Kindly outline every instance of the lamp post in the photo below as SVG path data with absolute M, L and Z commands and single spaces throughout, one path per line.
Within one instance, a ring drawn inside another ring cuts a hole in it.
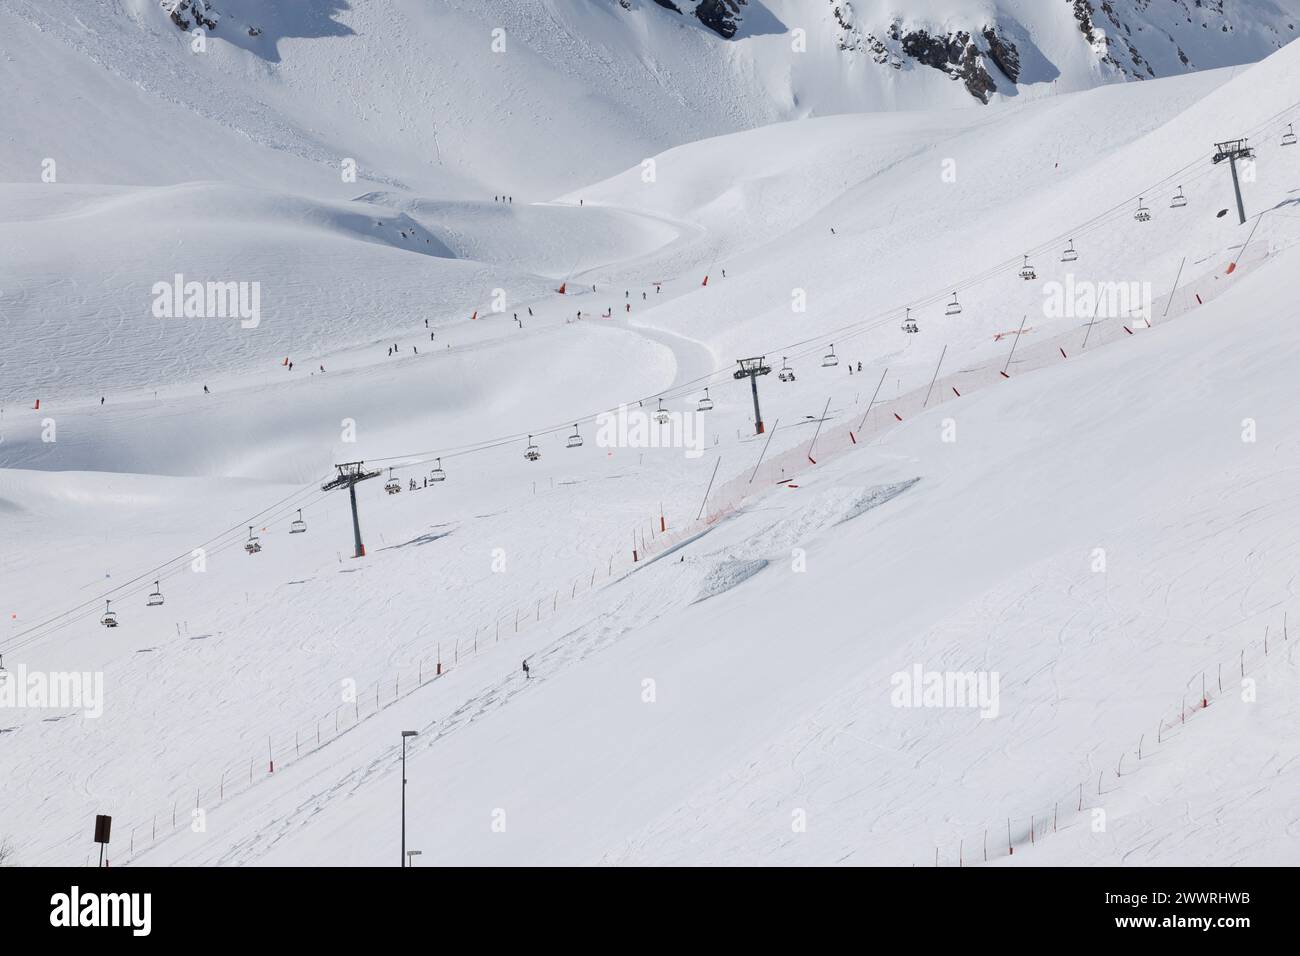
M 409 866 L 408 856 L 406 850 L 406 808 L 405 793 L 407 781 L 406 776 L 406 748 L 407 738 L 417 736 L 417 731 L 401 731 L 402 743 L 402 781 L 401 804 L 401 848 L 402 852 L 401 867 Z

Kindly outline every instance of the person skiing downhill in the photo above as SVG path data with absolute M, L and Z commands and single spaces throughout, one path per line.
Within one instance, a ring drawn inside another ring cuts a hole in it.
M 522 663 L 522 668 L 525 678 L 528 679 L 530 678 L 530 671 L 528 663 L 525 658 Z

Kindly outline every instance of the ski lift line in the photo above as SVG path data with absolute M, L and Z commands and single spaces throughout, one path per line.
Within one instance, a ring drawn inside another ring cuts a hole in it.
M 17 632 L 12 641 L 6 643 L 6 653 L 29 646 L 36 639 L 45 636 L 44 632 L 29 640 L 23 640 L 35 632 L 42 631 L 66 618 L 85 613 L 88 609 L 96 615 L 99 602 L 114 597 L 121 598 L 137 594 L 150 584 L 148 578 L 165 579 L 181 569 L 171 570 L 174 565 L 187 564 L 191 561 L 193 550 L 202 549 L 211 554 L 220 553 L 235 544 L 242 546 L 243 537 L 222 541 L 232 535 L 243 535 L 250 522 L 256 524 L 279 517 L 285 504 L 312 492 L 323 499 L 319 480 L 296 490 L 277 502 L 243 520 L 237 525 L 213 536 L 189 551 L 172 558 L 62 612 Z M 296 510 L 299 505 L 295 502 L 288 510 Z
M 1060 241 L 1085 235 L 1100 228 L 1132 205 L 1135 195 L 1102 211 L 1092 218 L 1030 249 L 1031 254 L 1045 253 L 1054 248 L 1059 248 Z M 766 350 L 773 353 L 781 352 L 787 354 L 813 342 L 824 340 L 828 333 L 842 339 L 867 333 L 893 320 L 899 310 L 894 308 L 865 320 L 783 347 Z M 950 292 L 958 292 L 991 279 L 1016 264 L 1013 258 L 989 268 L 979 275 L 957 283 L 947 283 L 942 291 L 916 300 L 918 306 L 945 299 Z M 10 650 L 27 646 L 32 641 L 16 642 L 92 606 L 97 607 L 102 594 L 15 634 L 13 643 L 6 646 Z M 1180 178 L 1184 184 L 1212 173 L 1212 163 L 1190 179 L 1186 174 L 1197 166 L 1210 163 L 1202 156 L 1143 189 L 1143 194 L 1155 194 L 1164 186 Z M 521 435 L 480 443 L 449 452 L 443 452 L 437 457 L 455 457 L 516 443 Z M 677 397 L 678 390 L 691 390 L 706 382 L 723 381 L 728 369 L 719 369 L 661 393 L 658 397 Z M 112 595 L 191 557 L 188 553 L 172 559 L 104 593 Z M 1246 130 L 1248 136 L 1258 136 L 1279 118 L 1300 109 L 1299 100 Z M 426 464 L 437 451 L 372 459 L 377 463 L 415 458 L 423 459 L 410 464 Z M 253 520 L 273 510 L 292 498 L 319 487 L 319 481 L 301 489 L 254 516 Z M 248 525 L 243 523 L 216 536 L 200 547 L 205 547 Z M 536 430 L 532 434 L 547 435 L 568 428 L 569 423 Z M 604 412 L 579 418 L 577 422 L 594 421 Z M 32 640 L 38 639 L 44 634 L 37 634 Z
M 1030 248 L 1030 255 L 1047 254 L 1059 248 L 1062 242 L 1088 235 L 1115 219 L 1128 215 L 1128 209 L 1140 195 L 1158 194 L 1163 187 L 1173 184 L 1181 177 L 1184 184 L 1212 174 L 1215 170 L 1207 158 L 1199 157 L 1144 188 L 1142 192 L 1120 201 L 1080 224 Z M 797 349 L 823 339 L 829 334 L 842 338 L 871 331 L 898 312 L 897 307 L 863 322 L 856 322 L 785 346 L 764 350 L 768 352 L 789 354 Z M 1010 258 L 987 268 L 983 272 L 955 284 L 949 283 L 942 292 L 936 292 L 913 301 L 912 307 L 920 308 L 946 299 L 949 294 L 971 288 L 999 275 L 1015 265 L 1015 258 Z M 656 394 L 642 397 L 638 401 L 679 397 L 706 382 L 724 382 L 730 370 L 728 366 Z M 518 433 L 496 440 L 444 451 L 443 457 L 450 457 L 478 450 L 486 450 L 515 442 L 529 433 Z M 437 450 L 371 460 L 378 463 L 402 459 L 421 458 L 411 464 L 426 464 L 429 456 L 435 454 Z M 1276 119 L 1300 108 L 1300 100 L 1246 131 L 1253 135 Z M 570 424 L 559 424 L 546 428 L 535 429 L 531 434 L 550 435 L 569 428 Z M 593 422 L 603 414 L 615 412 L 616 408 L 581 417 L 578 422 Z M 1190 178 L 1184 175 L 1199 165 L 1205 166 L 1199 174 Z
M 1055 254 L 1062 242 L 1088 235 L 1127 215 L 1136 195 L 1116 203 L 1090 219 L 1031 248 L 1030 255 Z M 894 308 L 871 317 L 783 346 L 766 349 L 768 353 L 781 353 L 799 358 L 807 354 L 798 350 L 833 335 L 843 340 L 871 332 L 893 320 L 900 308 Z M 516 443 L 528 433 L 522 432 L 474 445 L 446 450 L 432 450 L 411 454 L 371 459 L 375 462 L 406 460 L 409 464 L 401 467 L 412 467 L 427 464 L 432 456 L 455 457 Z M 967 279 L 946 285 L 946 291 L 929 294 L 913 301 L 912 307 L 919 308 L 947 300 L 947 296 L 974 287 L 997 277 L 1015 265 L 1015 258 L 1008 258 Z M 1183 185 L 1214 173 L 1212 164 L 1202 156 L 1144 188 L 1143 195 L 1156 193 L 1181 177 Z M 638 402 L 666 398 L 678 398 L 706 383 L 720 384 L 728 380 L 730 367 L 716 370 L 658 393 L 640 398 Z M 1257 135 L 1259 128 L 1281 116 L 1300 108 L 1299 101 L 1247 131 Z M 568 430 L 570 423 L 532 430 L 533 435 L 551 435 Z M 578 418 L 579 423 L 596 422 L 603 415 L 616 413 L 617 407 Z M 1198 174 L 1189 178 L 1185 174 L 1200 164 L 1206 167 Z

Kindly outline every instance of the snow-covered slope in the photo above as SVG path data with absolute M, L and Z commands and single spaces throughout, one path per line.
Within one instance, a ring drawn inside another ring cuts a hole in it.
M 398 851 L 389 818 L 401 730 L 419 729 L 407 762 L 410 839 L 429 863 L 935 863 L 1012 863 L 1296 863 L 1295 527 L 1300 428 L 1290 411 L 1300 147 L 1282 144 L 1300 109 L 1300 46 L 1255 64 L 964 109 L 819 116 L 880 100 L 877 88 L 813 82 L 820 105 L 775 98 L 761 50 L 790 41 L 792 3 L 744 4 L 732 40 L 657 4 L 500 3 L 508 50 L 491 73 L 482 4 L 311 4 L 277 22 L 231 0 L 202 60 L 152 4 L 132 0 L 61 18 L 49 3 L 0 8 L 11 80 L 0 190 L 0 650 L 9 676 L 74 670 L 104 677 L 102 717 L 71 706 L 0 709 L 0 833 L 24 863 L 82 863 L 87 817 L 114 814 L 113 863 L 390 863 Z M 174 277 L 259 284 L 261 320 L 154 316 L 154 286 Z M 897 707 L 896 678 L 917 668 L 998 677 L 996 715 L 964 705 Z M 1151 313 L 1053 311 L 1053 291 L 1135 282 Z M 357 488 L 367 556 L 354 560 L 346 492 L 320 490 L 337 463 L 361 459 L 385 475 Z M 1258 155 L 1243 184 L 1249 222 L 1238 226 L 1228 170 L 1209 161 L 1215 136 L 1250 136 Z M 645 448 L 596 417 L 617 406 L 670 413 L 671 448 Z M 755 437 L 749 384 L 733 379 L 736 357 L 759 354 L 798 373 L 759 380 L 767 434 Z M 940 70 L 916 81 L 949 90 L 931 108 L 972 99 Z M 49 93 L 48 63 L 67 69 L 66 96 Z M 85 122 L 79 131 L 38 119 L 40 110 Z M 264 27 L 222 46 L 226 24 Z M 346 156 L 361 161 L 356 183 L 337 175 Z M 1039 6 L 1001 4 L 1029 24 Z M 410 66 L 437 50 L 426 76 Z

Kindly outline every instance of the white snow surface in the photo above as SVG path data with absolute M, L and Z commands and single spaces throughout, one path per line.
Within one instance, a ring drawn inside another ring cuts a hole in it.
M 1300 109 L 1300 46 L 1226 67 L 1137 83 L 1087 82 L 1081 53 L 1066 92 L 1045 79 L 982 109 L 913 83 L 893 98 L 830 80 L 828 56 L 788 75 L 790 100 L 774 97 L 772 47 L 810 3 L 750 3 L 739 40 L 725 41 L 659 7 L 556 0 L 493 4 L 515 51 L 487 64 L 490 24 L 476 4 L 310 3 L 301 15 L 265 14 L 262 36 L 212 44 L 202 60 L 149 1 L 38 4 L 0 4 L 0 323 L 0 651 L 7 671 L 102 673 L 104 711 L 0 707 L 0 833 L 24 865 L 83 863 L 94 814 L 114 814 L 113 865 L 396 864 L 402 730 L 419 731 L 407 744 L 408 844 L 432 864 L 982 864 L 1288 864 L 1300 862 L 1300 656 L 1296 649 L 1300 426 L 1293 412 L 1300 148 L 1280 145 Z M 180 273 L 191 279 L 261 283 L 262 322 L 153 317 L 150 289 Z M 593 415 L 622 405 L 689 415 L 709 387 L 700 452 L 603 446 Z M 1086 349 L 1087 318 L 1046 314 L 1044 286 L 1075 281 L 1151 284 L 1151 325 L 1113 316 Z M 894 679 L 915 669 L 998 674 L 996 716 L 967 707 L 895 707 Z M 386 474 L 357 486 L 367 556 L 354 560 L 346 491 L 320 492 L 335 463 L 363 459 Z M 1259 155 L 1243 184 L 1249 221 L 1238 226 L 1228 170 L 1209 161 L 1215 136 L 1249 136 Z M 767 435 L 755 437 L 749 384 L 732 378 L 735 358 L 756 355 L 796 368 L 797 381 L 759 380 Z M 1045 4 L 987 3 L 1048 46 Z M 940 364 L 976 384 L 921 398 Z M 977 9 L 950 1 L 908 7 L 929 23 Z M 220 26 L 254 22 L 258 5 L 226 0 Z M 782 482 L 755 468 L 762 455 L 791 468 Z M 344 156 L 361 164 L 356 183 L 338 176 Z M 99 625 L 108 598 L 121 626 Z M 921 332 L 899 330 L 909 306 Z M 156 580 L 166 604 L 144 606 Z M 1037 281 L 1016 276 L 1029 254 Z M 288 533 L 300 507 L 309 531 Z

